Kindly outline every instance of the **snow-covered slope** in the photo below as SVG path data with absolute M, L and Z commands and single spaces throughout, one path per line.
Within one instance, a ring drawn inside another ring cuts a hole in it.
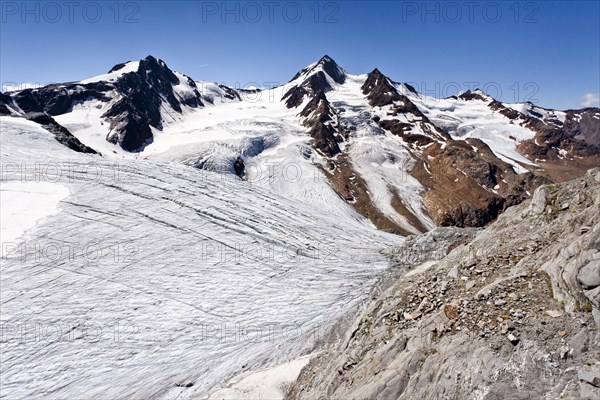
M 510 124 L 511 120 L 505 116 L 492 110 L 488 105 L 493 99 L 483 95 L 480 99 L 471 99 L 455 98 L 439 99 L 418 94 L 409 94 L 409 96 L 429 118 L 438 126 L 445 130 L 455 139 L 477 138 L 487 144 L 497 157 L 504 161 L 510 163 L 516 170 L 525 170 L 520 164 L 533 164 L 531 161 L 517 151 L 517 145 L 524 140 L 532 139 L 536 133 L 531 130 L 518 125 Z
M 106 74 L 99 75 L 94 77 L 82 80 L 78 83 L 82 84 L 86 84 L 100 82 L 113 82 L 121 78 L 124 74 L 138 71 L 140 63 L 138 62 L 133 62 L 129 62 L 118 65 L 113 68 Z
M 2 162 L 20 169 L 6 170 L 2 177 L 2 212 L 15 215 L 29 207 L 49 210 L 38 216 L 37 225 L 3 243 L 1 284 L 2 364 L 0 372 L 3 396 L 26 398 L 189 398 L 203 395 L 241 372 L 287 362 L 311 351 L 332 323 L 365 296 L 378 273 L 388 265 L 379 251 L 404 239 L 375 230 L 370 223 L 350 208 L 336 215 L 302 201 L 296 201 L 255 184 L 181 164 L 159 160 L 115 161 L 100 156 L 76 153 L 54 141 L 51 133 L 22 118 L 1 117 Z M 39 192 L 51 184 L 60 197 L 29 197 L 29 203 L 4 201 L 24 192 Z

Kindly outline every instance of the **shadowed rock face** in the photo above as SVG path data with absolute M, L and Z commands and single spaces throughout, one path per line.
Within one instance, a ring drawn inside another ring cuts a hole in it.
M 236 100 L 240 101 L 241 99 L 239 93 L 235 90 L 224 85 L 219 85 L 219 89 L 223 90 L 223 96 L 225 99 L 232 100 Z M 244 89 L 240 91 L 244 92 Z M 251 92 L 255 92 L 253 91 L 248 91 Z M 195 83 L 194 86 L 196 86 Z
M 128 62 L 116 64 L 114 67 L 109 70 L 109 73 L 116 72 L 120 70 L 126 66 L 127 64 L 128 63 L 132 61 L 126 61 Z
M 518 112 L 518 111 L 511 108 L 508 108 L 505 106 L 500 102 L 496 100 L 493 100 L 489 105 L 489 106 L 492 110 L 497 111 L 501 114 L 512 120 L 517 119 L 522 115 L 522 114 Z
M 235 161 L 233 166 L 234 170 L 235 173 L 238 177 L 243 178 L 245 174 L 245 164 L 242 158 L 238 157 Z
M 305 96 L 310 97 L 315 97 L 333 89 L 327 80 L 326 74 L 322 71 L 319 71 L 312 75 L 299 86 L 294 86 L 284 94 L 283 99 L 287 99 L 285 104 L 289 108 L 295 108 L 302 104 Z
M 162 60 L 158 60 L 151 55 L 140 62 L 138 71 L 127 73 L 120 77 L 115 84 L 116 89 L 123 97 L 102 116 L 111 121 L 111 128 L 114 132 L 109 135 L 108 141 L 119 145 L 126 151 L 139 151 L 152 141 L 152 133 L 150 127 L 162 129 L 161 107 L 164 98 L 175 112 L 182 113 L 181 104 L 194 108 L 203 106 L 200 95 L 194 82 L 189 77 L 187 82 L 194 90 L 195 96 L 187 98 L 182 103 L 175 97 L 173 86 L 178 85 L 181 81 L 167 66 Z
M 111 122 L 111 127 L 112 133 L 106 138 L 109 142 L 120 145 L 125 150 L 133 152 L 143 150 L 144 147 L 152 142 L 153 136 L 150 126 L 154 126 L 158 127 L 160 123 L 160 113 L 158 109 L 154 108 L 138 112 L 139 102 L 133 103 L 131 99 L 123 98 L 116 103 L 101 117 L 108 118 Z M 140 95 L 141 102 L 147 102 L 150 107 L 152 102 Z M 158 111 L 159 114 L 153 113 Z
M 567 110 L 564 125 L 565 131 L 577 139 L 580 139 L 588 143 L 596 146 L 600 145 L 600 108 L 587 108 L 579 110 Z
M 325 55 L 312 67 L 303 69 L 298 72 L 292 79 L 292 81 L 295 80 L 304 75 L 307 75 L 316 70 L 321 69 L 331 77 L 336 83 L 341 84 L 345 82 L 346 78 L 345 74 L 342 68 L 329 56 Z
M 309 128 L 309 133 L 313 139 L 313 146 L 324 155 L 329 157 L 333 157 L 341 151 L 338 145 L 343 139 L 339 132 L 340 128 L 337 121 L 337 117 L 325 95 L 323 92 L 319 92 L 306 106 L 299 115 L 305 118 L 303 125 Z
M 57 123 L 49 114 L 42 112 L 29 112 L 24 114 L 18 114 L 7 106 L 13 107 L 13 99 L 7 94 L 0 93 L 0 115 L 11 116 L 21 116 L 31 121 L 39 124 L 48 131 L 53 134 L 55 139 L 60 143 L 77 152 L 93 154 L 98 154 L 95 150 L 82 144 L 68 129 Z M 29 91 L 27 95 L 32 95 Z
M 285 93 L 282 99 L 286 101 L 287 108 L 294 108 L 300 106 L 304 100 L 305 96 L 311 98 L 330 91 L 333 89 L 327 78 L 328 77 L 334 82 L 338 84 L 343 84 L 346 80 L 346 76 L 344 72 L 333 59 L 326 55 L 313 66 L 303 69 L 296 74 L 292 79 L 292 81 L 296 80 L 302 77 L 307 77 L 299 84 L 294 86 Z
M 401 123 L 396 120 L 391 120 L 377 121 L 382 128 L 390 130 L 394 134 L 402 137 L 405 141 L 423 146 L 431 142 L 431 138 L 446 140 L 452 139 L 444 130 L 438 127 L 429 120 L 409 98 L 404 95 L 400 94 L 390 79 L 385 76 L 378 69 L 374 69 L 368 76 L 361 88 L 364 95 L 366 95 L 370 105 L 374 107 L 378 107 L 391 106 L 391 116 L 397 116 L 401 114 L 408 114 L 415 118 L 415 122 L 411 123 Z M 426 133 L 431 136 L 429 138 L 423 135 L 404 133 L 411 129 L 413 125 L 417 125 Z
M 61 85 L 53 84 L 37 89 L 26 89 L 11 95 L 12 100 L 25 112 L 43 112 L 53 116 L 59 115 L 70 112 L 73 102 L 94 99 L 106 102 L 112 100 L 106 93 L 114 89 L 113 84 L 106 82 L 95 82 L 86 84 L 69 84 Z
M 343 71 L 337 64 L 334 60 L 329 57 L 330 56 L 325 55 L 319 62 L 319 64 L 323 69 L 336 83 L 341 84 L 345 83 L 346 77 Z
M 11 112 L 8 106 L 12 101 L 11 97 L 5 94 L 0 92 L 0 115 L 11 115 Z
M 414 103 L 404 95 L 400 94 L 389 78 L 384 75 L 377 68 L 369 73 L 365 82 L 361 88 L 372 106 L 382 107 L 394 104 L 393 110 L 395 114 L 402 113 L 411 113 L 419 117 L 426 118 Z M 411 90 L 415 91 L 412 86 L 404 84 Z
M 409 132 L 412 130 L 412 125 L 407 123 L 403 123 L 395 119 L 393 120 L 382 120 L 378 122 L 379 126 L 380 126 L 384 129 L 388 130 L 393 134 L 402 138 L 405 142 L 417 144 L 419 146 L 424 146 L 433 142 L 433 139 L 427 136 L 418 134 L 413 134 Z
M 368 76 L 365 82 L 361 88 L 372 106 L 382 107 L 393 103 L 403 99 L 396 89 L 390 82 L 388 78 L 377 69 L 374 69 Z
M 288 90 L 282 98 L 288 108 L 295 108 L 300 106 L 306 98 L 311 98 L 299 115 L 303 120 L 302 124 L 309 129 L 309 134 L 312 138 L 313 147 L 326 157 L 333 157 L 341 152 L 338 143 L 344 140 L 336 114 L 325 94 L 333 89 L 327 77 L 339 84 L 344 84 L 346 77 L 342 69 L 329 56 L 325 56 L 313 66 L 299 71 L 292 80 L 306 76 L 305 80 Z
M 29 120 L 37 123 L 43 126 L 47 130 L 52 133 L 57 141 L 75 151 L 83 153 L 97 154 L 97 152 L 83 144 L 64 127 L 56 122 L 52 117 L 44 113 L 34 113 L 26 113 L 25 117 Z
M 467 90 L 467 91 L 457 96 L 460 99 L 469 101 L 472 100 L 488 101 L 488 99 L 482 95 L 480 91 L 478 90 L 473 91 L 469 90 Z
M 57 123 L 49 114 L 42 112 L 30 112 L 23 114 L 17 114 L 7 106 L 13 106 L 13 99 L 7 94 L 0 93 L 0 115 L 11 116 L 22 116 L 31 121 L 39 124 L 48 131 L 53 134 L 55 139 L 62 144 L 77 152 L 93 154 L 98 154 L 95 150 L 82 144 L 68 129 Z M 34 99 L 29 90 L 26 96 L 31 96 L 28 98 Z

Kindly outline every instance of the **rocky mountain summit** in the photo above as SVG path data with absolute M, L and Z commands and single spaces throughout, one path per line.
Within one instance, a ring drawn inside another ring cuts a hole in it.
M 194 80 L 187 76 L 171 70 L 164 61 L 150 55 L 138 62 L 129 61 L 115 65 L 105 75 L 81 81 L 50 85 L 35 89 L 27 89 L 9 94 L 3 94 L 0 100 L 0 115 L 16 115 L 32 113 L 45 113 L 52 117 L 72 112 L 75 106 L 88 102 L 98 102 L 109 105 L 100 117 L 109 123 L 110 131 L 106 138 L 108 142 L 118 145 L 125 150 L 131 152 L 141 152 L 153 139 L 152 128 L 161 130 L 165 121 L 182 114 L 186 110 L 204 107 L 203 99 Z M 239 96 L 232 89 L 224 87 L 233 96 Z
M 288 399 L 589 399 L 600 399 L 600 168 L 588 171 L 582 178 L 557 185 L 551 184 L 539 186 L 531 200 L 510 208 L 486 229 L 479 231 L 472 241 L 462 244 L 472 232 L 460 239 L 455 233 L 436 233 L 459 245 L 445 246 L 450 251 L 443 259 L 431 249 L 432 233 L 414 237 L 412 245 L 420 242 L 423 256 L 415 258 L 407 257 L 406 248 L 390 249 L 389 253 L 397 260 L 396 278 L 373 293 L 372 301 L 362 307 L 354 323 L 341 334 L 342 338 L 310 362 L 287 394 Z

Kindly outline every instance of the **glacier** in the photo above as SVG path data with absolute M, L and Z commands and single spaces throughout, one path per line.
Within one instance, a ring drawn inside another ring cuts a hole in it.
M 350 208 L 339 213 L 279 194 L 261 184 L 175 162 L 158 159 L 123 160 L 73 152 L 53 139 L 52 135 L 35 123 L 12 117 L 1 117 L 2 153 L 2 214 L 38 213 L 28 230 L 3 238 L 0 288 L 2 337 L 0 342 L 2 394 L 8 398 L 188 398 L 205 396 L 239 373 L 280 365 L 313 352 L 324 339 L 335 321 L 365 300 L 380 273 L 389 266 L 382 250 L 402 243 L 403 237 L 380 231 Z M 303 189 L 316 197 L 327 187 L 312 179 L 302 180 Z M 21 191 L 49 192 L 27 202 L 13 201 Z

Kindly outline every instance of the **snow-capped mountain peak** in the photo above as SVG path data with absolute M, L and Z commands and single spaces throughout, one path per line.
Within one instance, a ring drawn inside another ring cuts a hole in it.
M 51 85 L 37 89 L 29 89 L 15 93 L 9 102 L 17 114 L 44 112 L 52 116 L 71 114 L 85 114 L 87 119 L 91 119 L 89 134 L 95 137 L 100 134 L 104 137 L 93 140 L 104 140 L 117 146 L 116 151 L 138 152 L 153 141 L 153 129 L 161 130 L 165 121 L 172 121 L 181 118 L 185 110 L 201 108 L 204 104 L 195 82 L 186 75 L 172 71 L 163 60 L 150 56 L 138 61 L 131 61 L 115 65 L 108 73 L 77 82 Z
M 458 98 L 464 100 L 477 100 L 487 102 L 493 101 L 496 100 L 492 97 L 488 95 L 482 90 L 478 88 L 474 90 L 468 90 L 458 95 Z
M 300 71 L 292 78 L 291 83 L 301 78 L 303 81 L 311 76 L 320 72 L 325 73 L 334 82 L 338 84 L 343 84 L 345 81 L 347 72 L 336 63 L 332 58 L 325 54 L 320 60 L 308 66 Z
M 396 101 L 401 100 L 402 97 L 390 79 L 383 74 L 376 68 L 368 74 L 366 80 L 362 86 L 362 91 L 367 97 L 372 106 L 383 106 L 388 105 Z

